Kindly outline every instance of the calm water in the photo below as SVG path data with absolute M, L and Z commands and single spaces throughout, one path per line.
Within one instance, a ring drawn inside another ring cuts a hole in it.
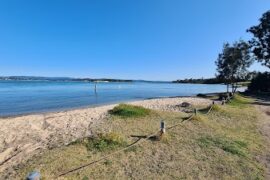
M 159 97 L 178 96 L 191 96 L 200 93 L 222 92 L 226 90 L 225 85 L 207 85 L 185 84 L 159 83 L 143 83 L 139 82 L 133 83 L 98 83 L 97 88 L 97 94 L 94 90 L 94 84 L 82 82 L 59 82 L 25 81 L 0 81 L 0 116 L 4 116 L 17 115 L 31 113 L 43 112 L 64 110 L 79 107 L 92 106 L 136 100 Z

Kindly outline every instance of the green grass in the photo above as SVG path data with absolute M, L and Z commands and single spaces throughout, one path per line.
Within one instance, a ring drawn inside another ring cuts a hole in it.
M 260 115 L 255 108 L 249 105 L 250 99 L 237 95 L 234 100 L 236 104 L 231 104 L 223 106 L 216 105 L 212 112 L 206 116 L 200 113 L 190 121 L 185 121 L 178 126 L 171 129 L 167 129 L 164 141 L 155 141 L 147 140 L 138 145 L 114 155 L 100 163 L 94 164 L 79 171 L 67 175 L 63 179 L 81 179 L 89 177 L 89 179 L 263 179 L 264 171 L 263 165 L 256 160 L 259 157 L 269 149 L 259 131 L 257 126 L 260 121 Z M 33 158 L 24 164 L 18 167 L 17 174 L 13 179 L 23 179 L 27 173 L 33 170 L 39 171 L 45 179 L 54 179 L 54 176 L 58 174 L 87 163 L 95 161 L 121 148 L 138 140 L 139 137 L 146 136 L 159 130 L 160 120 L 165 120 L 167 127 L 180 123 L 188 114 L 177 112 L 168 112 L 148 110 L 146 114 L 141 112 L 141 107 L 136 107 L 128 105 L 120 105 L 114 109 L 113 115 L 108 117 L 103 125 L 93 129 L 95 134 L 101 133 L 101 135 L 88 139 L 83 143 L 75 143 L 69 146 L 65 146 L 49 150 Z M 140 113 L 134 116 L 134 110 Z M 123 117 L 128 120 L 123 121 Z
M 112 115 L 117 116 L 124 118 L 137 117 L 142 117 L 146 116 L 150 114 L 150 110 L 139 106 L 130 105 L 124 104 L 120 104 L 112 109 L 109 113 Z
M 243 107 L 244 107 L 251 103 L 253 101 L 249 99 L 242 96 L 238 94 L 235 94 L 229 103 L 230 106 Z
M 113 132 L 105 134 L 100 134 L 95 137 L 87 138 L 82 141 L 82 142 L 86 147 L 87 149 L 91 151 L 91 150 L 104 151 L 109 150 L 113 150 L 117 148 L 126 146 L 127 144 L 127 143 L 124 138 L 124 137 L 117 133 L 111 133 Z
M 215 148 L 219 148 L 225 151 L 235 155 L 247 157 L 247 153 L 246 151 L 247 145 L 245 142 L 237 140 L 233 140 L 225 137 L 216 137 L 206 136 L 198 139 L 199 143 L 201 146 L 202 147 L 208 148 L 212 147 Z

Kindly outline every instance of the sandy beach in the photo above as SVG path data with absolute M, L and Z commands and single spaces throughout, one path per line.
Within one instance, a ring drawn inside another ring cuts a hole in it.
M 66 145 L 77 139 L 90 136 L 95 132 L 95 127 L 100 126 L 104 123 L 108 115 L 108 111 L 118 104 L 113 105 L 108 105 L 92 108 L 86 108 L 60 112 L 40 114 L 20 116 L 18 117 L 0 118 L 0 172 L 12 172 L 14 167 L 30 158 L 34 155 L 41 152 L 46 149 L 53 148 L 60 146 Z M 154 99 L 131 102 L 127 104 L 139 105 L 151 109 L 166 111 L 180 111 L 181 109 L 178 105 L 184 102 L 187 102 L 195 106 L 206 106 L 210 104 L 211 100 L 193 97 L 179 97 L 175 98 L 170 98 Z

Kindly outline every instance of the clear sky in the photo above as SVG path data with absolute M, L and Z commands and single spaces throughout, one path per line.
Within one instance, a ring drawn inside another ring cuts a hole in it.
M 241 38 L 246 40 L 251 37 L 245 30 L 251 26 L 258 24 L 258 20 L 264 12 L 270 9 L 270 0 L 264 0 L 42 0 L 0 0 L 0 75 L 20 75 L 85 77 L 100 78 L 104 77 L 128 79 L 173 80 L 181 78 L 188 78 L 213 77 L 215 73 L 215 66 L 214 62 L 225 41 L 232 42 Z M 254 69 L 263 69 L 257 65 Z

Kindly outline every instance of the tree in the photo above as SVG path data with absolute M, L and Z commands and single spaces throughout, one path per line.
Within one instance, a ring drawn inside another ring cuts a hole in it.
M 221 80 L 226 84 L 227 84 L 227 92 L 229 92 L 229 85 L 232 85 L 232 93 L 236 92 L 237 86 L 237 81 L 242 80 L 240 79 L 245 79 L 248 73 L 247 68 L 251 65 L 253 60 L 250 55 L 250 51 L 249 44 L 246 42 L 242 40 L 238 41 L 240 42 L 236 42 L 232 45 L 228 44 L 230 43 L 225 43 L 223 47 L 223 52 L 218 55 L 218 59 L 216 61 L 217 69 L 218 75 L 217 73 L 217 78 Z
M 254 92 L 270 92 L 270 73 L 266 72 L 263 73 L 259 72 L 258 72 L 256 76 L 252 79 L 250 84 L 248 88 L 249 91 Z
M 253 52 L 256 57 L 256 59 L 264 65 L 270 68 L 270 10 L 265 13 L 264 13 L 260 19 L 260 21 L 259 25 L 251 27 L 251 28 L 246 31 L 253 33 L 254 37 L 250 42 L 251 46 Z

